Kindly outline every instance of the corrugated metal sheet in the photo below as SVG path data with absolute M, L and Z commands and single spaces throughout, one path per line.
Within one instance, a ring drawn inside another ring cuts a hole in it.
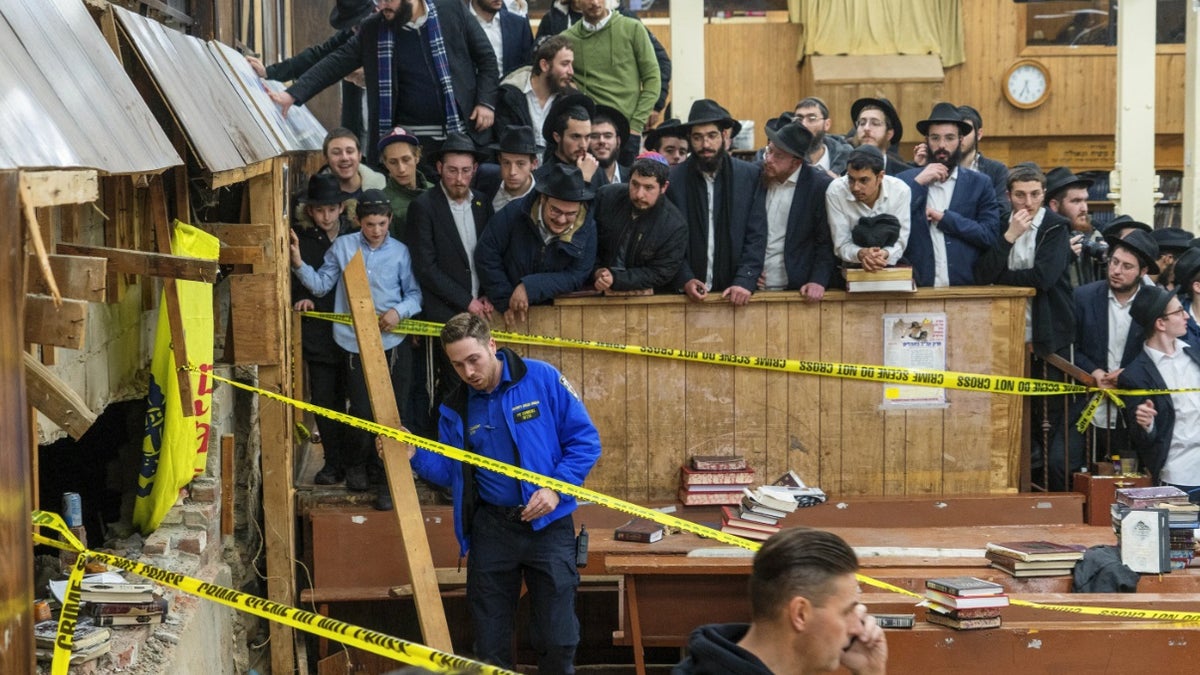
M 264 130 L 273 135 L 289 152 L 310 151 L 320 151 L 327 131 L 305 106 L 293 106 L 285 119 L 278 105 L 268 98 L 267 87 L 279 92 L 285 88 L 279 82 L 265 82 L 258 77 L 244 57 L 234 49 L 217 41 L 209 41 L 208 47 L 228 77 L 260 114 L 259 118 Z
M 4 0 L 0 5 L 0 169 L 89 168 L 112 174 L 154 172 L 182 163 L 80 0 Z
M 170 29 L 156 22 L 132 13 L 114 5 L 113 9 L 118 21 L 186 134 L 200 161 L 209 171 L 214 173 L 242 168 L 284 154 L 288 150 L 263 128 L 261 116 L 251 108 L 242 91 L 231 83 L 205 42 Z

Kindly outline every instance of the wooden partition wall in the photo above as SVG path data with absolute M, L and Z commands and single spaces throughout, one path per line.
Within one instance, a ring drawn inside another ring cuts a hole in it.
M 551 362 L 561 369 L 583 398 L 601 434 L 604 453 L 586 483 L 589 488 L 637 502 L 673 498 L 679 485 L 679 467 L 692 454 L 743 454 L 762 480 L 771 481 L 789 469 L 833 495 L 969 494 L 1017 489 L 1022 408 L 1020 397 L 947 390 L 948 408 L 882 411 L 882 384 L 589 350 L 515 346 L 518 352 Z M 1024 309 L 1028 289 L 985 287 L 920 291 L 910 296 L 829 293 L 822 303 L 804 303 L 795 292 L 760 293 L 743 309 L 718 300 L 695 304 L 678 297 L 564 299 L 532 309 L 520 332 L 653 347 L 672 347 L 751 356 L 880 365 L 883 359 L 882 314 L 944 312 L 947 316 L 947 370 L 1019 376 L 1025 368 Z

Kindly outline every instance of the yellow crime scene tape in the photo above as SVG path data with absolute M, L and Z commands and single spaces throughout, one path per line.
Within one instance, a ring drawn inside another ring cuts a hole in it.
M 80 553 L 69 577 L 60 616 L 51 671 L 52 675 L 66 675 L 68 668 L 76 622 L 79 615 L 80 589 L 86 559 L 94 559 L 155 582 L 226 606 L 398 661 L 439 671 L 466 671 L 491 675 L 517 675 L 511 671 L 481 663 L 415 643 L 306 611 L 115 555 L 87 549 L 72 534 L 58 514 L 35 510 L 32 515 L 33 525 L 51 528 L 64 538 L 60 541 L 34 533 L 33 542 Z
M 293 399 L 209 373 L 214 379 L 231 385 L 321 416 L 333 419 L 376 435 L 385 436 L 401 442 L 421 447 L 454 460 L 494 471 L 508 477 L 573 496 L 578 500 L 590 501 L 608 508 L 750 551 L 757 551 L 761 544 L 690 521 L 536 473 L 523 468 L 494 460 L 407 432 Z M 1019 600 L 1010 600 L 1014 604 L 1040 609 L 1078 614 L 1189 623 L 1200 623 L 1200 612 L 1155 611 L 1134 609 L 1043 604 Z M 860 573 L 856 575 L 858 581 L 878 589 L 926 600 L 922 595 Z

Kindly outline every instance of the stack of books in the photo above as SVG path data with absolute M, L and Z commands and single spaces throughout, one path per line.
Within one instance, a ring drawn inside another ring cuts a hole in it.
M 69 661 L 69 665 L 77 665 L 99 658 L 111 650 L 110 629 L 96 626 L 90 617 L 80 617 L 75 625 L 71 655 Z M 35 624 L 34 629 L 36 657 L 40 660 L 47 661 L 52 660 L 56 642 L 58 626 L 56 620 L 46 620 Z
M 86 605 L 86 610 L 97 626 L 115 626 L 160 624 L 164 622 L 169 609 L 167 600 L 161 597 L 156 586 L 152 584 L 130 583 L 113 584 L 109 583 L 82 582 L 80 598 Z
M 1153 487 L 1120 488 L 1115 491 L 1115 498 L 1116 502 L 1132 509 L 1153 508 L 1162 503 L 1181 505 L 1189 505 L 1188 494 L 1173 486 L 1157 486 Z
M 825 502 L 827 498 L 825 494 L 820 488 L 807 486 L 795 471 L 790 470 L 773 482 L 771 486 L 785 489 L 797 502 L 799 507 L 810 507 Z
M 690 459 L 690 465 L 681 466 L 679 498 L 684 506 L 707 505 L 737 505 L 742 499 L 742 491 L 754 483 L 754 470 L 749 468 L 744 457 L 734 456 L 695 456 Z
M 1083 556 L 1086 547 L 1075 545 L 1066 545 L 1043 541 L 1019 541 L 1017 542 L 988 543 L 985 554 L 992 567 L 1003 571 L 1015 577 L 1036 577 L 1070 575 L 1074 566 Z
M 844 268 L 843 272 L 847 283 L 847 292 L 916 292 L 916 287 L 912 275 L 912 267 L 889 267 L 875 272 L 869 272 L 860 268 Z
M 1009 605 L 1009 599 L 1002 585 L 973 577 L 961 576 L 931 579 L 926 581 L 926 600 L 923 604 L 927 609 L 926 618 L 927 622 L 960 630 L 971 630 L 1001 627 L 1000 609 Z
M 732 509 L 723 510 L 723 520 L 722 531 L 753 539 L 765 540 L 780 529 L 778 521 L 797 509 L 799 504 L 787 489 L 776 486 L 760 486 L 753 489 L 745 488 L 742 493 L 740 503 L 736 512 Z
M 1200 505 L 1188 503 L 1186 495 L 1179 491 L 1165 496 L 1162 500 L 1142 508 L 1133 507 L 1120 501 L 1111 505 L 1110 511 L 1113 528 L 1120 540 L 1123 522 L 1130 513 L 1150 510 L 1165 513 L 1168 563 L 1169 569 L 1174 570 L 1188 568 L 1195 557 L 1195 532 L 1200 526 Z M 1123 496 L 1125 502 L 1147 503 L 1136 494 L 1132 495 L 1127 494 Z M 1154 519 L 1161 521 L 1161 515 Z M 1163 488 L 1150 488 L 1156 490 L 1163 490 Z M 1178 490 L 1172 487 L 1168 490 Z

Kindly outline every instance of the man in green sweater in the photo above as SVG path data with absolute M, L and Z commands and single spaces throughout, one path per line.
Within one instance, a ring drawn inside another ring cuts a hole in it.
M 607 0 L 582 0 L 580 4 L 583 18 L 563 33 L 574 45 L 574 80 L 577 87 L 597 103 L 609 106 L 619 111 L 629 120 L 631 133 L 622 149 L 621 162 L 627 164 L 636 156 L 647 121 L 660 91 L 661 79 L 659 67 L 646 29 L 640 22 L 609 9 Z

